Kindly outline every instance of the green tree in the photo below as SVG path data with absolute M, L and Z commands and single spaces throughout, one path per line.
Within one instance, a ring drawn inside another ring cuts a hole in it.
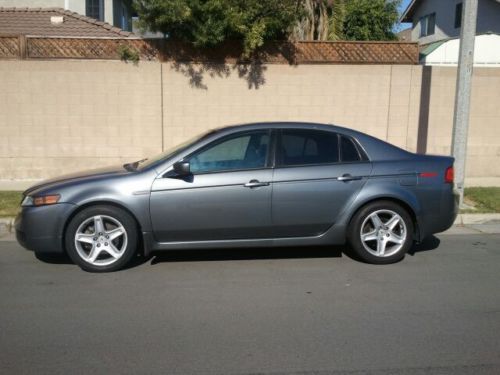
M 168 38 L 190 42 L 199 47 L 210 47 L 215 46 L 227 40 L 241 40 L 244 48 L 244 55 L 247 57 L 267 40 L 273 40 L 286 39 L 291 29 L 301 16 L 300 0 L 157 0 L 134 0 L 134 6 L 138 14 L 140 27 L 156 32 L 161 32 Z
M 298 22 L 290 38 L 297 40 L 393 40 L 397 38 L 392 31 L 393 27 L 398 22 L 398 6 L 401 0 L 299 0 L 303 11 L 303 16 Z
M 331 14 L 329 18 L 329 26 L 328 39 L 333 41 L 345 39 L 344 32 L 344 25 L 346 13 L 346 0 L 334 0 L 332 4 L 332 9 Z
M 343 21 L 343 35 L 346 40 L 393 40 L 398 39 L 392 30 L 394 26 L 398 21 L 398 7 L 401 0 L 345 0 L 345 13 Z

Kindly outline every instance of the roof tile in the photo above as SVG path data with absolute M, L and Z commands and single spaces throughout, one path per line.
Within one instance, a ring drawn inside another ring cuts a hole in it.
M 10 8 L 0 7 L 0 34 L 6 34 L 11 35 L 16 34 L 37 36 L 66 37 L 136 37 L 134 34 L 111 25 L 77 13 L 59 8 Z M 63 16 L 64 20 L 62 24 L 51 24 L 51 16 Z

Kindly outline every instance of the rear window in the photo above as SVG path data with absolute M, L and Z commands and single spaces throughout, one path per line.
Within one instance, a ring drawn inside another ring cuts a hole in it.
M 316 164 L 326 164 L 335 163 L 339 161 L 338 137 L 336 133 L 313 130 L 283 130 L 281 136 L 279 159 L 279 164 L 283 166 L 305 165 Z
M 341 158 L 342 162 L 353 162 L 360 161 L 361 157 L 356 146 L 353 141 L 349 138 L 344 136 L 341 136 Z

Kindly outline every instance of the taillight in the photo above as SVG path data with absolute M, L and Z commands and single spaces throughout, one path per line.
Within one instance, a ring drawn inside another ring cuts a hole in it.
M 453 184 L 454 180 L 454 171 L 453 166 L 451 166 L 447 168 L 445 174 L 445 183 L 448 183 Z

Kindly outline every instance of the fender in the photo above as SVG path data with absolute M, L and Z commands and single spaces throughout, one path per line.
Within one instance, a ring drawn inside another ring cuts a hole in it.
M 149 213 L 149 205 L 151 185 L 157 174 L 149 172 L 143 173 L 133 174 L 123 177 L 110 178 L 102 181 L 95 181 L 91 184 L 86 184 L 77 190 L 72 190 L 66 194 L 62 193 L 65 200 L 76 205 L 75 210 L 79 210 L 83 207 L 96 204 L 112 204 L 128 211 L 135 219 L 138 223 L 142 231 L 151 231 L 151 221 Z
M 364 186 L 363 188 L 351 204 L 348 209 L 345 210 L 339 218 L 336 225 L 341 225 L 347 228 L 351 219 L 358 210 L 363 206 L 372 201 L 384 199 L 391 199 L 400 201 L 409 207 L 412 211 L 410 213 L 415 219 L 417 225 L 416 232 L 419 236 L 419 224 L 422 208 L 412 187 L 400 185 L 398 181 L 399 177 L 394 175 L 394 179 L 387 179 L 383 182 L 377 178 L 370 178 Z

